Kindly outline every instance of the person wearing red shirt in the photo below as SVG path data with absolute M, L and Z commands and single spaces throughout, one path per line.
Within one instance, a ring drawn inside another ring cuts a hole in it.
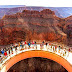
M 7 52 L 6 51 L 4 52 L 5 58 L 7 58 Z
M 25 44 L 28 44 L 26 42 L 25 40 Z
M 32 41 L 32 44 L 34 44 L 34 41 Z
M 4 55 L 7 56 L 7 52 L 5 50 Z
M 51 45 L 51 43 L 48 44 Z
M 55 52 L 57 48 L 57 47 L 56 45 L 55 48 Z
M 27 43 L 25 40 L 25 50 L 27 47 L 27 45 L 26 47 Z

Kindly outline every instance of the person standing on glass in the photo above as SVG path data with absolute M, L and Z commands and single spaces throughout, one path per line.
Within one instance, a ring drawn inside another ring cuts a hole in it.
M 28 42 L 28 45 L 30 49 L 30 42 Z
M 7 59 L 7 52 L 5 50 L 4 54 Z
M 1 52 L 4 56 L 4 52 L 5 52 L 3 48 L 1 51 Z
M 47 48 L 48 42 L 47 44 L 46 42 L 46 50 Z
M 34 45 L 36 48 L 37 50 L 37 44 L 35 40 L 35 45 Z

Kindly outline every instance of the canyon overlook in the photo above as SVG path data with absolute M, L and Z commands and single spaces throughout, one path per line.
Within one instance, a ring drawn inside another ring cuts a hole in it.
M 23 40 L 28 40 L 26 41 L 31 40 L 44 40 L 48 41 L 61 42 L 67 45 L 70 45 L 71 47 L 72 43 L 72 16 L 70 16 L 66 18 L 60 18 L 56 16 L 54 12 L 49 9 L 45 9 L 41 11 L 27 10 L 23 10 L 20 14 L 19 12 L 15 14 L 9 15 L 4 15 L 2 19 L 0 19 L 0 45 L 6 45 L 17 42 Z

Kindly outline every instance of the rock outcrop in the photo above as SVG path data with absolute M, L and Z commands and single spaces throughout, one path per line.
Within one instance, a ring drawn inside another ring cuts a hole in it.
M 43 10 L 39 12 L 40 11 L 25 10 L 21 13 L 17 13 L 12 15 L 5 15 L 0 21 L 0 45 L 6 45 L 8 44 L 17 42 L 23 40 L 47 40 L 51 41 L 62 42 L 66 44 L 67 44 L 67 40 L 68 34 L 66 31 L 68 30 L 66 25 L 67 25 L 66 23 L 67 19 L 63 19 L 56 16 L 54 12 L 49 9 L 45 9 Z

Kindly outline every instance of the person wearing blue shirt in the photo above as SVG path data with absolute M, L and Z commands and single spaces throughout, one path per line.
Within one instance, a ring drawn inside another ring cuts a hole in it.
M 30 49 L 30 41 L 28 44 L 28 45 Z
M 1 52 L 3 55 L 5 51 L 3 50 L 5 49 L 1 50 Z

